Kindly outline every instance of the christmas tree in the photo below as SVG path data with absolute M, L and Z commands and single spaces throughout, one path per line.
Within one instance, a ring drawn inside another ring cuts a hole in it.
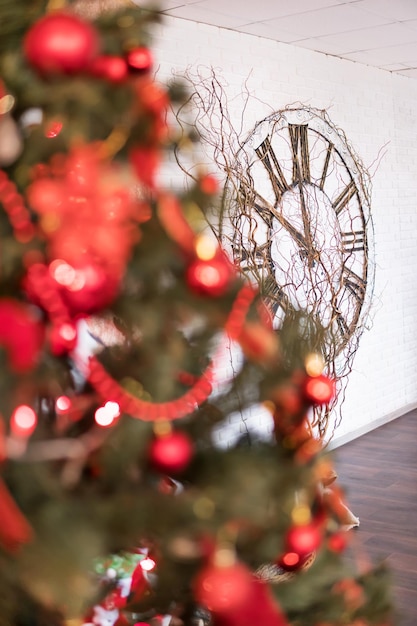
M 154 78 L 150 34 L 159 13 L 124 4 L 115 11 L 99 11 L 101 3 L 86 0 L 61 6 L 44 0 L 2 0 L 0 27 L 0 197 L 1 207 L 0 322 L 1 344 L 0 625 L 139 624 L 238 626 L 381 626 L 390 623 L 391 604 L 386 571 L 381 567 L 363 569 L 344 555 L 351 537 L 346 528 L 346 507 L 330 459 L 313 433 L 310 408 L 330 402 L 336 382 L 324 375 L 321 355 L 314 348 L 321 328 L 300 311 L 288 315 L 280 331 L 272 330 L 269 312 L 255 286 L 246 283 L 207 230 L 204 213 L 213 211 L 221 191 L 211 172 L 200 170 L 192 185 L 174 193 L 159 172 L 178 142 L 189 141 L 169 122 L 171 108 L 185 96 L 181 85 L 160 86 Z M 219 446 L 215 435 L 231 416 L 239 416 L 245 408 L 261 404 L 269 411 L 273 428 L 267 441 L 245 434 L 226 446 Z M 241 363 L 227 380 L 219 381 L 218 362 L 227 342 L 240 347 Z

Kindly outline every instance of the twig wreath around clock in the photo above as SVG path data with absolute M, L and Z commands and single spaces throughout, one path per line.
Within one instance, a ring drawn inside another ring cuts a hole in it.
M 370 215 L 369 176 L 342 132 L 333 125 L 324 111 L 306 107 L 285 109 L 274 113 L 258 123 L 237 152 L 235 162 L 231 164 L 226 185 L 220 234 L 223 244 L 230 249 L 234 259 L 251 279 L 259 285 L 273 312 L 275 328 L 279 328 L 285 317 L 293 311 L 304 311 L 323 328 L 321 349 L 326 363 L 333 363 L 339 356 L 349 360 L 349 350 L 355 350 L 369 310 L 374 280 L 373 249 L 373 231 Z

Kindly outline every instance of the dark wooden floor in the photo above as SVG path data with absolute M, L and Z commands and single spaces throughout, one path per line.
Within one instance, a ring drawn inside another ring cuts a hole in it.
M 373 562 L 384 560 L 388 562 L 394 581 L 394 592 L 400 617 L 397 623 L 401 626 L 417 626 L 417 409 L 335 450 L 335 463 L 339 477 L 339 484 L 345 488 L 348 503 L 354 514 L 360 518 L 360 528 L 355 533 L 354 544 L 358 544 Z

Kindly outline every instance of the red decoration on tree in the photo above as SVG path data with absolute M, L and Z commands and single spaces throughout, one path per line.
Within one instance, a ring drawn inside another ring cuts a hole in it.
M 328 404 L 334 395 L 335 393 L 335 381 L 322 374 L 314 377 L 310 376 L 306 378 L 304 385 L 304 394 L 307 400 L 314 404 Z
M 301 569 L 305 565 L 309 559 L 311 555 L 309 554 L 302 557 L 296 552 L 286 552 L 278 558 L 276 562 L 283 570 L 288 571 L 297 571 Z
M 28 297 L 36 304 L 42 307 L 47 313 L 53 325 L 62 331 L 65 327 L 66 332 L 63 333 L 68 337 L 68 332 L 69 328 L 74 328 L 73 323 L 69 315 L 68 309 L 64 302 L 55 282 L 51 276 L 46 266 L 41 263 L 35 263 L 29 267 L 23 285 Z M 61 332 L 52 329 L 51 334 L 51 341 L 53 344 L 55 332 Z
M 120 386 L 106 371 L 103 366 L 95 357 L 91 357 L 89 361 L 90 372 L 88 378 L 90 384 L 104 400 L 111 399 L 119 404 L 121 411 L 134 417 L 146 421 L 172 420 L 181 418 L 195 410 L 195 407 L 205 401 L 212 391 L 212 366 L 210 365 L 192 387 L 181 397 L 174 400 L 162 403 L 154 403 L 135 397 Z M 239 336 L 249 308 L 257 292 L 249 285 L 245 285 L 238 293 L 228 318 L 225 324 L 225 330 L 232 339 Z M 57 297 L 57 303 L 48 301 L 48 310 L 52 310 L 52 305 L 60 303 Z
M 28 438 L 34 431 L 38 421 L 37 415 L 33 408 L 27 405 L 20 405 L 15 408 L 12 414 L 10 422 L 10 428 L 14 436 Z
M 129 154 L 129 160 L 139 181 L 151 188 L 155 188 L 155 176 L 158 170 L 161 158 L 161 155 L 159 149 L 154 147 L 134 147 Z
M 100 78 L 106 79 L 110 82 L 117 83 L 122 82 L 128 77 L 128 67 L 126 61 L 122 58 L 115 55 L 100 55 L 93 60 L 89 67 L 89 71 L 94 75 Z
M 297 554 L 302 558 L 307 556 L 317 549 L 320 545 L 322 541 L 322 534 L 318 526 L 314 522 L 307 524 L 294 526 L 289 529 L 286 535 L 285 544 L 288 552 L 293 552 Z
M 136 93 L 137 103 L 137 108 L 141 115 L 145 114 L 148 119 L 147 134 L 147 141 L 154 146 L 159 145 L 167 139 L 168 130 L 167 121 L 167 114 L 169 107 L 170 100 L 167 91 L 157 85 L 147 72 L 134 81 L 133 87 Z
M 131 71 L 140 73 L 147 72 L 152 68 L 153 62 L 153 56 L 151 51 L 147 47 L 140 46 L 129 51 L 126 56 L 126 61 L 128 66 Z
M 35 233 L 35 228 L 31 221 L 31 216 L 25 205 L 25 201 L 21 195 L 17 190 L 16 186 L 8 177 L 6 173 L 0 170 L 0 201 L 4 209 L 8 216 L 11 225 L 13 229 L 16 240 L 22 243 L 26 243 L 32 239 Z
M 191 263 L 187 270 L 186 276 L 189 287 L 198 294 L 211 297 L 218 297 L 226 293 L 235 275 L 235 270 L 223 251 L 219 250 L 211 259 L 204 259 L 198 258 Z
M 82 313 L 91 313 L 101 310 L 115 299 L 119 288 L 119 281 L 104 267 L 86 258 L 84 260 L 80 255 L 80 262 L 75 265 L 66 264 L 63 260 L 60 264 L 55 263 L 50 266 L 51 270 L 51 274 L 59 287 L 63 297 L 69 308 L 73 314 Z M 59 272 L 65 266 L 65 272 Z
M 347 532 L 342 531 L 331 534 L 327 541 L 328 548 L 334 552 L 339 553 L 344 552 L 348 544 L 348 539 Z
M 4 298 L 0 300 L 0 344 L 6 348 L 8 355 L 11 368 L 17 372 L 24 372 L 33 368 L 37 362 L 43 341 L 43 327 L 33 308 L 10 298 Z
M 65 323 L 53 325 L 50 334 L 50 342 L 52 355 L 60 356 L 66 354 L 75 348 L 77 341 L 77 330 L 75 324 L 71 322 L 63 322 Z
M 195 233 L 186 220 L 179 200 L 174 196 L 168 193 L 164 193 L 159 196 L 158 212 L 158 216 L 161 223 L 166 232 L 186 253 L 193 254 L 195 249 Z
M 75 147 L 69 154 L 56 156 L 48 166 L 44 166 L 28 189 L 28 198 L 31 206 L 40 216 L 39 224 L 47 241 L 47 252 L 50 262 L 50 272 L 73 313 L 89 313 L 103 308 L 115 298 L 133 246 L 139 237 L 137 225 L 142 220 L 144 205 L 135 199 L 128 189 L 117 165 L 102 158 L 99 144 Z
M 38 71 L 45 74 L 64 73 L 73 74 L 86 69 L 98 52 L 99 44 L 97 33 L 91 24 L 82 20 L 76 16 L 65 12 L 55 12 L 47 15 L 36 22 L 27 32 L 24 42 L 24 51 L 30 64 Z
M 261 322 L 251 322 L 246 323 L 243 327 L 241 333 L 238 338 L 239 343 L 243 351 L 247 358 L 259 363 L 268 364 L 278 363 L 280 355 L 280 346 L 277 334 L 271 329 L 267 327 Z
M 193 452 L 193 446 L 191 440 L 185 433 L 177 431 L 161 436 L 157 436 L 151 444 L 149 452 L 149 457 L 153 465 L 160 471 L 175 474 L 179 473 L 185 469 L 190 462 Z
M 32 537 L 32 530 L 26 519 L 23 515 L 10 494 L 4 483 L 0 479 L 0 509 L 1 513 L 0 534 L 0 542 L 7 550 L 12 552 L 19 548 L 22 544 L 28 543 Z
M 148 591 L 150 586 L 148 581 L 145 576 L 144 571 L 140 562 L 134 570 L 132 576 L 130 591 L 127 600 L 127 604 L 134 604 L 140 601 L 145 593 Z
M 253 576 L 250 570 L 244 565 L 240 563 L 235 563 L 225 566 L 210 564 L 200 571 L 194 583 L 195 595 L 198 602 L 214 613 L 222 614 L 237 610 L 245 603 L 245 599 L 253 584 Z
M 236 578 L 230 572 L 224 583 L 217 577 L 217 584 L 210 587 L 219 597 L 224 599 L 233 595 L 234 602 L 225 602 L 221 604 L 213 597 L 211 604 L 208 608 L 212 610 L 213 626 L 253 626 L 258 624 L 264 626 L 288 626 L 288 623 L 279 606 L 273 597 L 268 585 L 264 581 L 254 578 L 246 567 L 244 572 L 240 572 Z M 204 604 L 202 596 L 199 600 Z M 209 584 L 212 579 L 206 579 Z M 202 595 L 207 597 L 207 591 Z
M 219 184 L 217 178 L 209 174 L 205 174 L 207 175 L 202 176 L 199 181 L 199 185 L 202 192 L 208 195 L 215 195 L 219 190 Z

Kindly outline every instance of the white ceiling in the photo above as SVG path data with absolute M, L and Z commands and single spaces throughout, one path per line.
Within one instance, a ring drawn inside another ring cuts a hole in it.
M 176 17 L 218 26 L 291 44 L 383 69 L 417 79 L 417 0 L 162 0 L 159 5 L 163 12 Z

